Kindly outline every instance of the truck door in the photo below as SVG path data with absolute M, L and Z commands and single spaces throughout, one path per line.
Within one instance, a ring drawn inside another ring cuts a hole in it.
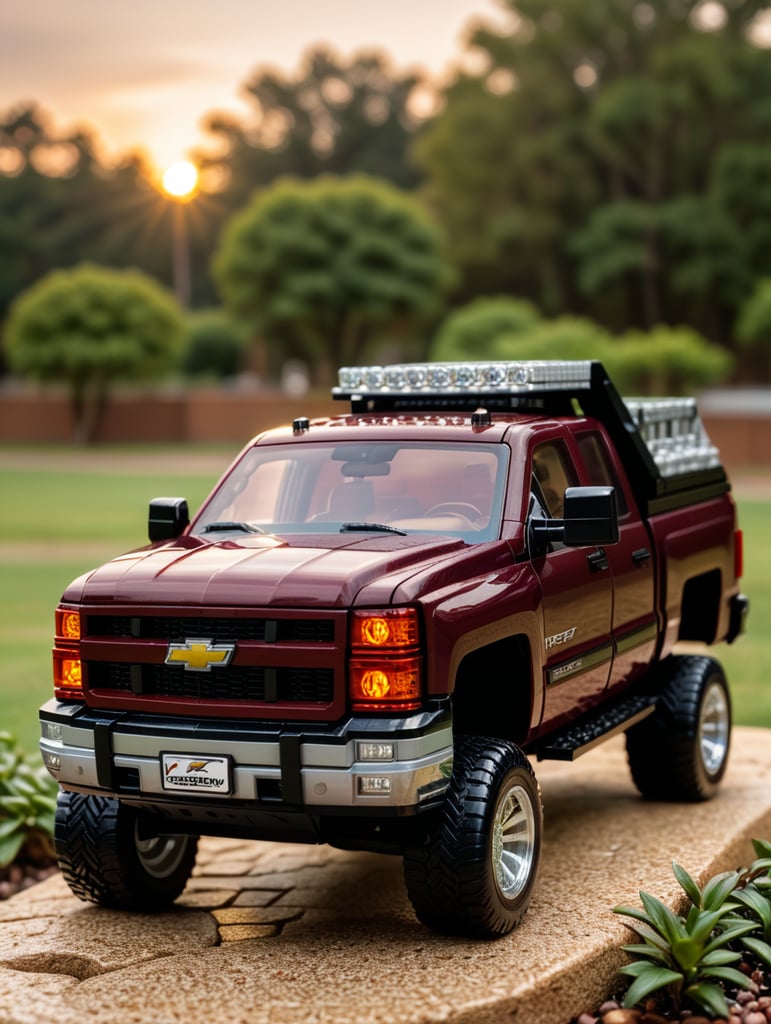
M 621 689 L 645 673 L 653 657 L 658 635 L 655 610 L 653 548 L 646 524 L 642 520 L 626 481 L 621 479 L 610 458 L 603 436 L 599 430 L 578 431 L 574 436 L 578 451 L 582 483 L 615 486 L 619 511 L 619 542 L 605 549 L 613 579 L 614 599 L 612 628 L 615 652 L 610 681 L 610 688 Z
M 544 710 L 541 727 L 555 728 L 566 716 L 575 717 L 577 710 L 588 710 L 603 697 L 609 677 L 613 651 L 611 630 L 613 599 L 613 584 L 608 562 L 603 550 L 595 547 L 569 548 L 553 542 L 546 553 L 532 557 L 532 565 L 541 585 L 544 634 Z M 532 506 L 536 515 L 562 519 L 565 488 L 580 483 L 576 467 L 564 439 L 555 439 L 537 444 L 532 453 Z

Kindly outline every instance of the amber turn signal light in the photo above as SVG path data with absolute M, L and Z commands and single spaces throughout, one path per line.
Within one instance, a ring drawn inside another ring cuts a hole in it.
M 354 611 L 352 623 L 352 645 L 354 650 L 369 651 L 376 650 L 395 650 L 417 646 L 419 640 L 419 635 L 417 611 L 413 608 L 396 608 L 373 611 Z
M 53 670 L 54 692 L 57 699 L 83 699 L 83 681 L 82 662 L 80 656 L 81 620 L 79 612 L 65 607 L 58 607 L 55 613 L 55 645 L 53 651 Z
M 398 711 L 415 710 L 420 706 L 421 686 L 421 670 L 419 657 L 352 661 L 350 668 L 350 689 L 353 711 Z

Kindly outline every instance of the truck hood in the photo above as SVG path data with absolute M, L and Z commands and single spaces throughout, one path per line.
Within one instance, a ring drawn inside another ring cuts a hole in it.
M 425 563 L 466 548 L 462 541 L 444 536 L 316 534 L 279 537 L 263 536 L 214 542 L 191 536 L 143 548 L 118 557 L 71 583 L 62 599 L 80 603 L 157 604 L 180 605 L 350 607 L 363 586 L 385 576 L 410 575 Z

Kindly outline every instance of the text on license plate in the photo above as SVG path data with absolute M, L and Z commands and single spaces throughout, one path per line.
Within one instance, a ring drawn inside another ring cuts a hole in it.
M 231 790 L 231 761 L 229 757 L 222 756 L 182 755 L 178 753 L 161 753 L 162 786 L 164 790 L 203 793 L 214 795 L 228 795 Z

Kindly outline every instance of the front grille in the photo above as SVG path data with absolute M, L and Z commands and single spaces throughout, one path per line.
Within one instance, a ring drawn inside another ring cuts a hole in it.
M 245 640 L 272 643 L 295 643 L 299 644 L 330 643 L 334 642 L 334 621 L 326 619 L 257 618 L 153 616 L 97 615 L 88 615 L 87 630 L 89 636 L 147 639 L 166 639 L 170 641 L 180 641 L 192 637 L 205 637 L 217 643 Z
M 270 703 L 331 703 L 333 696 L 333 671 L 329 669 L 314 669 L 283 667 L 278 669 L 248 666 L 230 666 L 220 672 L 195 673 L 164 665 L 135 665 L 107 662 L 92 662 L 89 666 L 89 688 L 181 699 Z

